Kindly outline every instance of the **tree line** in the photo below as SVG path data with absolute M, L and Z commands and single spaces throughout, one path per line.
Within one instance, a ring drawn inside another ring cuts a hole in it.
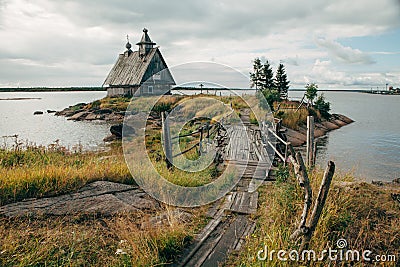
M 251 83 L 251 87 L 257 90 L 263 91 L 267 90 L 272 94 L 274 98 L 278 98 L 279 100 L 283 100 L 288 98 L 288 90 L 290 86 L 290 82 L 288 79 L 284 64 L 280 63 L 274 76 L 274 74 L 271 66 L 268 60 L 262 62 L 260 58 L 255 58 L 253 62 L 253 72 L 250 73 Z
M 288 100 L 288 90 L 290 86 L 290 82 L 288 79 L 284 65 L 280 63 L 275 74 L 275 76 L 271 65 L 268 60 L 262 62 L 260 58 L 255 58 L 253 62 L 253 72 L 250 72 L 251 87 L 254 88 L 264 96 L 273 111 L 273 103 Z M 317 110 L 319 110 L 322 116 L 328 118 L 330 109 L 330 103 L 326 101 L 323 94 L 317 96 L 318 86 L 316 83 L 308 83 L 305 87 L 306 91 L 304 97 L 307 101 L 308 108 L 314 107 Z

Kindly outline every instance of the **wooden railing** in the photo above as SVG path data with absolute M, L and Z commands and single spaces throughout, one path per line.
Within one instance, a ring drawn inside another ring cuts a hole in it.
M 162 115 L 162 122 L 163 140 L 164 150 L 166 157 L 166 162 L 168 167 L 171 167 L 173 163 L 173 158 L 177 157 L 186 153 L 198 147 L 199 153 L 201 153 L 202 149 L 202 142 L 204 138 L 209 138 L 219 131 L 223 128 L 222 124 L 218 122 L 214 124 L 210 124 L 210 122 L 207 122 L 202 125 L 196 130 L 192 132 L 182 135 L 171 137 L 170 130 L 169 122 L 167 114 L 163 112 Z M 199 141 L 198 141 L 190 147 L 176 154 L 172 155 L 172 140 L 185 137 L 194 137 L 199 134 Z
M 279 127 L 276 126 L 272 128 L 273 127 L 268 126 L 265 122 L 262 122 L 262 128 L 261 130 L 264 135 L 263 141 L 264 145 L 265 148 L 270 147 L 275 153 L 282 161 L 285 166 L 288 160 L 289 154 L 290 153 L 289 148 L 291 144 L 290 142 L 284 140 L 279 136 L 277 132 L 279 132 Z M 283 144 L 285 148 L 283 151 L 278 148 L 279 143 Z M 275 124 L 279 126 L 279 122 Z M 274 138 L 269 138 L 271 136 Z M 273 140 L 271 143 L 271 139 Z M 275 141 L 274 143 L 272 142 Z

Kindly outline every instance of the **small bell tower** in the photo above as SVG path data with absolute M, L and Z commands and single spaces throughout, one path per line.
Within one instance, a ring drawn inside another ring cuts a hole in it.
M 135 45 L 138 45 L 139 47 L 139 53 L 140 57 L 143 57 L 147 55 L 154 46 L 157 43 L 152 42 L 148 34 L 148 31 L 145 27 L 143 30 L 143 34 L 141 39 L 142 40 Z

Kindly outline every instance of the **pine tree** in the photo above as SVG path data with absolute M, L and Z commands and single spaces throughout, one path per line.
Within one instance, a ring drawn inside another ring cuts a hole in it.
M 263 87 L 263 82 L 264 78 L 263 73 L 263 67 L 260 59 L 259 58 L 255 58 L 253 62 L 253 73 L 250 73 L 251 82 L 251 86 L 252 88 L 255 87 L 256 89 L 256 90 L 264 88 Z
M 287 99 L 288 95 L 289 83 L 291 83 L 287 80 L 287 76 L 286 74 L 284 65 L 281 62 L 278 67 L 275 78 L 275 84 L 278 91 L 281 99 Z
M 263 79 L 264 77 L 263 85 L 264 85 L 263 89 L 267 89 L 271 90 L 275 88 L 274 80 L 273 77 L 273 73 L 272 68 L 268 60 L 263 64 L 262 70 L 263 72 Z

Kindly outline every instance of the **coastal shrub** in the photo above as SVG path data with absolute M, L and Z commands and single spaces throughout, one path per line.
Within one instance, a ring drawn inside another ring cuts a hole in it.
M 322 94 L 318 96 L 314 104 L 314 108 L 318 110 L 323 118 L 327 119 L 331 116 L 329 112 L 331 108 L 330 107 L 330 102 L 326 101 L 325 98 L 324 94 L 322 92 Z
M 278 168 L 276 171 L 276 183 L 282 183 L 287 182 L 290 176 L 289 168 L 288 167 L 283 165 L 284 164 L 280 164 L 279 163 Z
M 322 121 L 321 120 L 322 117 L 320 111 L 314 108 L 308 108 L 308 112 L 309 116 L 313 116 L 315 118 L 316 122 Z
M 269 106 L 272 110 L 274 107 L 274 102 L 276 102 L 280 101 L 280 95 L 278 91 L 274 89 L 264 89 L 261 91 Z
M 99 109 L 102 103 L 102 102 L 101 100 L 98 100 L 94 101 L 92 103 L 88 104 L 87 108 L 90 109 Z
M 72 112 L 73 111 L 77 111 L 84 108 L 87 104 L 85 103 L 79 103 L 71 107 Z

